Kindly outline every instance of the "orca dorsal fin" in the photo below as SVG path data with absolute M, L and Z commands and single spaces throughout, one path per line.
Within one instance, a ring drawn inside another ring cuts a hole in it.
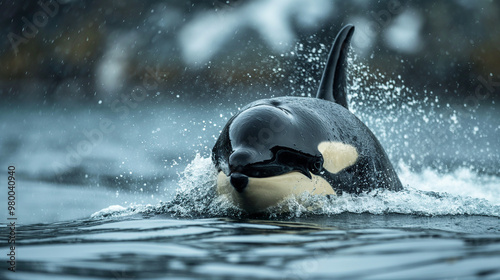
M 323 74 L 316 98 L 332 101 L 348 109 L 346 87 L 347 80 L 346 73 L 346 61 L 350 45 L 350 41 L 355 29 L 353 25 L 346 25 L 341 30 L 336 37 L 330 52 Z

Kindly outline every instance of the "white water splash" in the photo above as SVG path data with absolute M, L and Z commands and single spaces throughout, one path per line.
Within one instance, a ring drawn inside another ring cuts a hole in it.
M 128 214 L 127 212 L 127 208 L 124 207 L 120 205 L 112 205 L 99 211 L 91 215 L 91 218 L 101 217 L 108 216 L 114 216 L 114 217 L 118 216 L 122 213 L 124 213 Z
M 181 216 L 187 216 L 206 215 L 213 216 L 228 215 L 239 212 L 239 210 L 222 197 L 217 196 L 215 187 L 217 173 L 215 168 L 212 163 L 210 158 L 204 158 L 197 154 L 195 158 L 185 169 L 179 182 L 179 187 L 173 200 L 165 205 L 164 211 Z
M 402 164 L 399 173 L 402 181 L 405 186 L 405 190 L 398 192 L 383 190 L 376 190 L 359 195 L 354 195 L 345 193 L 340 196 L 316 196 L 305 193 L 298 197 L 291 197 L 279 205 L 268 210 L 269 217 L 276 217 L 286 211 L 290 218 L 308 215 L 334 215 L 347 212 L 356 213 L 387 214 L 391 213 L 429 216 L 444 215 L 479 215 L 500 217 L 500 195 L 497 190 L 500 185 L 500 177 L 479 175 L 469 170 L 459 169 L 450 173 L 444 174 L 428 169 L 418 173 L 412 172 Z M 216 195 L 215 187 L 216 181 L 216 172 L 210 158 L 204 158 L 197 155 L 183 173 L 175 198 L 168 203 L 155 206 L 138 206 L 130 207 L 126 210 L 117 207 L 104 209 L 91 216 L 99 218 L 105 216 L 122 216 L 137 213 L 168 213 L 182 217 L 195 217 L 204 216 L 212 217 L 229 216 L 233 217 L 243 215 L 242 211 L 223 198 Z
M 468 197 L 472 198 L 483 199 L 494 205 L 500 205 L 500 177 L 492 175 L 478 174 L 464 167 L 460 167 L 451 172 L 445 173 L 439 172 L 430 168 L 425 168 L 420 172 L 413 172 L 405 165 L 401 163 L 399 166 L 399 176 L 404 185 L 408 185 L 417 190 L 445 193 L 459 197 Z

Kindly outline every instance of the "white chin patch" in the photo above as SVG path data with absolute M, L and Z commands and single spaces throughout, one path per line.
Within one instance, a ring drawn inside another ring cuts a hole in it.
M 229 178 L 223 172 L 219 172 L 217 180 L 217 190 L 219 195 L 225 196 L 237 206 L 250 213 L 262 212 L 268 208 L 276 205 L 293 195 L 298 196 L 305 192 L 315 195 L 335 195 L 335 192 L 328 182 L 320 176 L 312 175 L 312 180 L 298 172 L 292 172 L 285 174 L 271 177 L 259 178 L 249 177 L 249 181 L 247 186 L 241 193 L 237 192 L 230 183 Z

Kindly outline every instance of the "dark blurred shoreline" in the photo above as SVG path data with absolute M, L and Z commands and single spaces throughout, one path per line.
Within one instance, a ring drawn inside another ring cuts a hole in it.
M 47 1 L 33 2 L 6 1 L 1 4 L 2 18 L 0 63 L 4 66 L 0 72 L 0 96 L 3 104 L 75 104 L 79 106 L 88 106 L 102 100 L 113 100 L 144 84 L 144 79 L 153 71 L 158 74 L 158 86 L 147 93 L 153 95 L 158 92 L 165 97 L 160 102 L 168 103 L 177 98 L 186 102 L 206 102 L 218 97 L 229 97 L 239 94 L 235 89 L 242 88 L 278 95 L 300 95 L 291 88 L 289 80 L 298 77 L 296 65 L 304 65 L 308 76 L 318 80 L 321 71 L 304 61 L 304 56 L 290 56 L 297 44 L 304 44 L 306 50 L 311 50 L 323 44 L 329 47 L 335 33 L 346 22 L 357 24 L 357 33 L 370 39 L 371 45 L 365 48 L 353 47 L 358 60 L 394 79 L 401 75 L 405 85 L 420 93 L 417 99 L 426 98 L 425 91 L 441 96 L 444 104 L 453 102 L 491 104 L 497 104 L 500 100 L 500 20 L 500 2 L 428 1 L 389 1 L 377 3 L 329 2 L 329 14 L 316 17 L 310 25 L 301 24 L 300 14 L 289 14 L 286 21 L 294 38 L 278 51 L 268 43 L 259 28 L 249 24 L 236 27 L 221 44 L 207 45 L 207 52 L 213 53 L 208 61 L 193 65 L 183 59 L 183 44 L 179 38 L 185 30 L 202 18 L 212 16 L 224 24 L 230 18 L 252 5 L 259 6 L 247 1 L 211 1 L 150 1 L 146 3 L 117 1 Z M 406 35 L 417 31 L 419 47 L 414 49 L 395 46 L 386 37 L 401 28 Z M 37 30 L 31 38 L 23 37 L 24 31 L 29 32 L 30 24 Z M 416 31 L 403 30 L 410 22 L 420 26 Z M 326 59 L 324 54 L 317 54 L 317 64 Z M 39 17 L 44 10 L 48 18 Z M 306 84 L 299 78 L 295 84 Z M 114 69 L 120 73 L 108 75 Z M 13 48 L 12 37 L 17 45 Z

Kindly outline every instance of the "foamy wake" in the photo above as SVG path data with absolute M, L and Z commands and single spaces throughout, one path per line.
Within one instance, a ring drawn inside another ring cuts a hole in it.
M 327 197 L 310 195 L 305 193 L 298 197 L 292 197 L 267 212 L 270 217 L 281 215 L 285 211 L 291 217 L 298 217 L 306 215 L 333 215 L 346 212 L 357 213 L 385 214 L 389 213 L 408 214 L 429 216 L 442 215 L 479 215 L 500 217 L 500 178 L 495 176 L 479 175 L 467 169 L 461 168 L 451 173 L 442 174 L 430 169 L 425 169 L 421 172 L 413 172 L 406 166 L 400 163 L 399 168 L 400 178 L 405 186 L 405 190 L 398 192 L 383 190 L 376 190 L 359 195 L 344 194 L 340 196 Z M 215 187 L 216 171 L 209 158 L 204 158 L 198 155 L 186 168 L 182 175 L 175 198 L 169 202 L 154 206 L 149 205 L 145 206 L 138 205 L 127 208 L 113 206 L 95 213 L 92 217 L 121 216 L 137 213 L 167 213 L 182 217 L 204 217 L 237 216 L 244 215 L 239 209 L 230 202 L 216 195 Z

